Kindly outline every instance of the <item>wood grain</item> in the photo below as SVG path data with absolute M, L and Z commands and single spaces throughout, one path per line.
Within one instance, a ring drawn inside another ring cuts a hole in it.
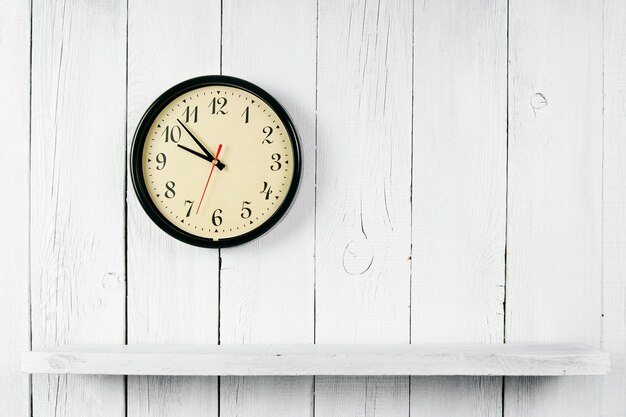
M 603 271 L 602 294 L 602 347 L 611 352 L 614 365 L 612 374 L 602 379 L 600 415 L 604 417 L 626 417 L 626 260 L 624 256 L 626 252 L 626 142 L 624 138 L 626 130 L 626 44 L 626 3 L 622 1 L 606 0 L 604 5 L 604 123 L 603 184 Z
M 506 331 L 506 342 L 580 342 L 595 346 L 600 342 L 601 225 L 602 207 L 602 3 L 591 0 L 560 1 L 510 1 L 509 134 L 509 154 Z M 599 380 L 591 378 L 571 380 L 536 378 L 525 379 L 513 378 L 506 381 L 504 412 L 508 416 L 597 416 L 599 412 Z
M 610 357 L 608 353 L 581 345 L 563 344 L 543 345 L 487 344 L 410 345 L 298 345 L 227 345 L 187 346 L 165 345 L 123 346 L 71 346 L 27 353 L 22 356 L 22 369 L 31 373 L 56 373 L 158 375 L 289 375 L 295 376 L 312 375 L 384 376 L 395 375 L 597 375 L 609 373 Z M 263 378 L 241 378 L 241 384 L 247 386 L 236 395 L 226 390 L 222 393 L 237 402 L 247 396 L 273 399 L 261 391 L 253 391 L 250 381 L 263 382 Z M 281 399 L 289 399 L 283 390 L 288 387 L 287 394 L 307 398 L 297 391 L 297 378 L 286 379 L 267 379 L 263 385 L 277 384 L 282 390 L 275 390 Z M 497 398 L 484 389 L 489 384 L 477 384 L 485 398 Z M 435 398 L 437 385 L 431 384 L 426 390 Z M 384 381 L 385 386 L 396 382 Z M 454 402 L 460 407 L 466 407 L 460 403 Z
M 412 5 L 404 1 L 372 2 L 336 2 L 321 0 L 319 4 L 318 41 L 318 58 L 316 252 L 316 343 L 409 343 L 411 212 L 410 208 Z M 408 378 L 330 378 L 316 378 L 315 413 L 320 416 L 366 415 L 371 410 L 381 416 L 408 416 Z
M 507 1 L 486 1 L 463 1 L 415 2 L 413 141 L 413 185 L 412 189 L 413 229 L 413 253 L 411 342 L 416 343 L 502 343 L 504 334 L 504 274 L 506 195 Z M 501 416 L 501 378 L 413 378 L 411 382 L 411 415 L 466 416 L 468 409 L 485 416 Z
M 0 328 L 3 334 L 0 338 L 0 397 L 4 414 L 17 417 L 27 417 L 31 415 L 30 400 L 30 382 L 28 377 L 20 372 L 18 364 L 20 352 L 30 349 L 29 290 L 29 238 L 30 130 L 30 7 L 28 3 L 9 0 L 0 0 L 0 8 L 3 12 L 5 21 L 0 26 L 0 58 L 2 62 L 0 69 L 0 124 L 2 131 L 0 142 L 0 203 L 2 215 L 0 225 L 4 238 L 0 238 L 0 272 L 2 276 L 0 287 Z
M 154 343 L 214 344 L 218 342 L 218 251 L 193 247 L 169 237 L 154 224 L 140 207 L 130 181 L 128 181 L 128 344 Z M 168 88 L 191 77 L 219 73 L 220 65 L 220 1 L 195 1 L 176 7 L 169 3 L 131 0 L 129 4 L 128 81 L 128 143 L 129 147 L 140 118 L 151 103 Z M 172 417 L 198 415 L 207 416 L 218 415 L 218 386 L 216 378 L 139 377 L 128 379 L 128 416 L 166 415 Z
M 225 343 L 311 343 L 311 311 L 317 307 L 317 340 L 329 343 L 408 343 L 410 328 L 413 342 L 500 342 L 502 289 L 499 285 L 501 208 L 497 203 L 502 184 L 500 117 L 502 85 L 503 1 L 380 2 L 319 0 L 319 62 L 309 56 L 317 11 L 313 3 L 225 1 L 222 29 L 220 1 L 191 1 L 182 6 L 160 1 L 130 0 L 127 39 L 125 2 L 61 1 L 33 2 L 31 206 L 18 193 L 29 185 L 28 115 L 28 2 L 0 0 L 5 19 L 0 28 L 0 127 L 0 177 L 0 205 L 3 213 L 32 211 L 31 215 L 5 217 L 0 245 L 0 329 L 0 398 L 6 415 L 30 415 L 27 377 L 18 374 L 15 352 L 28 348 L 28 319 L 26 273 L 31 280 L 33 346 L 38 350 L 65 343 L 120 343 L 124 341 L 125 254 L 128 262 L 128 342 L 210 344 L 218 342 L 218 254 L 180 244 L 166 236 L 145 217 L 130 186 L 128 190 L 128 252 L 124 254 L 124 151 L 145 108 L 163 90 L 186 77 L 220 72 L 220 36 L 225 72 L 252 80 L 276 95 L 292 115 L 303 138 L 306 156 L 317 153 L 320 158 L 305 161 L 304 191 L 284 222 L 263 240 L 222 253 L 222 336 Z M 616 370 L 605 378 L 506 378 L 504 408 L 505 416 L 626 416 L 624 242 L 624 64 L 626 12 L 622 1 L 604 0 L 604 30 L 601 2 L 592 0 L 510 1 L 508 244 L 506 342 L 582 342 L 612 351 Z M 224 378 L 221 399 L 223 414 L 322 415 L 408 415 L 435 415 L 500 414 L 499 378 L 445 376 L 412 379 L 410 394 L 406 377 L 317 377 L 315 405 L 311 406 L 311 377 L 264 377 Z M 33 376 L 33 415 L 123 416 L 124 390 L 120 376 Z M 215 377 L 129 377 L 128 415 L 217 415 L 218 396 Z M 412 196 L 409 129 L 414 128 Z M 410 241 L 414 241 L 412 292 L 409 282 Z M 125 92 L 125 43 L 128 39 L 128 87 Z M 410 102 L 412 65 L 415 82 L 413 115 Z M 408 318 L 409 293 L 413 293 L 411 325 Z M 604 165 L 600 162 L 604 121 Z M 603 64 L 605 101 L 601 104 Z M 28 270 L 28 240 L 33 264 Z M 309 83 L 316 71 L 319 83 Z
M 293 120 L 301 139 L 304 171 L 297 198 L 284 220 L 266 235 L 243 246 L 222 250 L 220 316 L 220 344 L 313 343 L 314 331 L 314 218 L 315 123 L 316 1 L 287 2 L 274 0 L 261 2 L 236 1 L 224 2 L 223 19 L 223 74 L 241 77 L 258 85 L 269 92 L 286 108 Z M 221 379 L 220 416 L 246 416 L 269 415 L 275 417 L 303 415 L 311 415 L 313 398 L 313 378 L 244 378 L 228 377 Z
M 31 217 L 30 225 L 31 251 L 32 346 L 36 349 L 62 344 L 85 343 L 123 344 L 125 331 L 124 205 L 125 195 L 125 85 L 126 5 L 121 2 L 33 2 L 32 18 Z M 120 417 L 124 415 L 124 382 L 122 377 L 67 376 L 33 376 L 32 398 L 33 414 L 37 416 L 93 416 Z

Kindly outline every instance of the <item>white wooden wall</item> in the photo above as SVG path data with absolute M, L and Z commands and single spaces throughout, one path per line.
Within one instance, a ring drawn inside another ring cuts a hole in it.
M 622 0 L 445 0 L 438 1 L 228 0 L 156 1 L 142 0 L 0 0 L 0 227 L 0 414 L 10 416 L 329 416 L 489 416 L 626 417 L 626 3 Z M 143 214 L 128 180 L 127 150 L 142 112 L 165 88 L 192 76 L 221 73 L 245 78 L 266 88 L 289 110 L 300 133 L 304 151 L 304 174 L 298 199 L 286 219 L 269 234 L 244 246 L 218 251 L 187 246 L 166 236 Z M 614 374 L 604 378 L 338 377 L 266 378 L 25 376 L 18 371 L 18 352 L 52 345 L 95 342 L 122 343 L 252 344 L 273 343 L 584 342 L 613 352 Z

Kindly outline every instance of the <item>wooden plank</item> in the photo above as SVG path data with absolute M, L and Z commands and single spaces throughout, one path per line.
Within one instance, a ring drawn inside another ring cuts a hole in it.
M 125 327 L 124 209 L 125 179 L 126 7 L 124 2 L 32 2 L 32 76 L 31 221 L 30 225 L 31 253 L 32 346 L 36 349 L 71 343 L 124 343 Z M 33 376 L 32 399 L 34 416 L 124 416 L 124 379 L 118 376 Z
M 188 245 L 171 238 L 154 225 L 140 206 L 130 182 L 128 183 L 128 344 L 155 343 L 213 344 L 218 342 L 218 262 L 218 252 Z M 194 76 L 220 73 L 220 22 L 221 8 L 219 0 L 206 1 L 200 0 L 185 3 L 184 7 L 172 7 L 167 2 L 134 1 L 129 2 L 128 79 L 128 145 L 130 145 L 139 120 L 150 104 L 169 87 Z M 175 416 L 218 415 L 218 386 L 216 378 L 137 377 L 128 379 L 128 416 L 162 415 Z
M 25 353 L 22 359 L 22 369 L 27 372 L 157 375 L 363 375 L 369 376 L 385 375 L 574 375 L 607 374 L 610 368 L 610 355 L 597 349 L 575 344 L 531 345 L 499 344 L 396 345 L 233 345 L 179 346 L 173 345 L 121 346 L 75 346 Z M 286 381 L 272 380 L 280 384 Z
M 600 342 L 600 317 L 602 181 L 602 2 L 590 0 L 522 1 L 510 1 L 509 20 L 509 58 L 509 147 L 506 334 L 506 342 L 580 342 L 595 346 Z M 506 416 L 597 416 L 599 412 L 599 380 L 591 378 L 571 380 L 536 378 L 506 380 L 504 410 Z
M 0 270 L 3 276 L 0 288 L 0 305 L 2 309 L 0 316 L 0 327 L 4 335 L 0 338 L 0 369 L 2 373 L 0 380 L 0 398 L 4 414 L 17 417 L 31 416 L 30 401 L 30 384 L 28 376 L 21 373 L 18 366 L 19 352 L 30 349 L 29 282 L 29 200 L 28 193 L 30 176 L 30 4 L 15 0 L 0 0 L 0 8 L 3 12 L 5 21 L 0 26 L 0 56 L 3 64 L 0 68 L 0 125 L 3 131 L 3 138 L 0 142 L 0 176 L 3 180 L 0 184 L 0 206 L 4 215 L 0 223 L 3 236 L 0 240 Z
M 463 2 L 450 0 L 426 3 L 415 2 L 414 43 L 413 184 L 412 190 L 413 230 L 413 257 L 411 343 L 502 343 L 504 334 L 504 269 L 506 200 L 507 2 L 474 0 Z M 465 416 L 470 409 L 477 415 L 501 416 L 501 378 L 416 378 L 411 380 L 411 415 Z
M 278 0 L 254 2 L 240 0 L 224 2 L 223 19 L 223 50 L 222 69 L 224 74 L 244 78 L 267 90 L 286 108 L 293 120 L 301 139 L 304 170 L 297 199 L 284 220 L 266 235 L 246 245 L 221 251 L 220 344 L 295 343 L 314 343 L 314 209 L 315 133 L 316 1 L 285 2 Z M 304 415 L 312 415 L 313 378 L 255 378 L 228 377 L 221 379 L 220 416 L 247 416 L 270 415 L 274 417 Z
M 626 260 L 624 256 L 626 252 L 626 143 L 623 136 L 626 131 L 626 56 L 626 3 L 620 0 L 605 0 L 604 5 L 604 100 L 603 207 L 603 250 L 602 315 L 602 347 L 611 352 L 614 365 L 612 374 L 602 379 L 601 404 L 600 415 L 608 417 L 626 417 Z
M 319 5 L 318 39 L 317 172 L 316 238 L 316 343 L 409 343 L 411 224 L 410 191 L 411 154 L 412 4 L 398 0 L 375 3 L 363 1 L 343 2 L 320 0 Z M 356 378 L 320 377 L 315 380 L 315 413 L 320 416 L 365 416 L 369 409 L 381 417 L 409 415 L 409 378 Z

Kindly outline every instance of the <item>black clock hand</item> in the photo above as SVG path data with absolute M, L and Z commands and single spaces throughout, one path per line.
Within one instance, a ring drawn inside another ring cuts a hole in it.
M 209 162 L 212 162 L 212 160 L 204 154 L 196 151 L 187 147 L 183 145 L 177 144 L 177 146 L 185 150 L 190 153 L 195 155 Z
M 211 162 L 215 159 L 214 157 L 203 145 L 181 121 L 178 118 L 177 120 L 179 123 L 191 137 L 201 149 L 204 153 L 208 161 Z M 191 152 L 192 153 L 198 156 L 202 156 L 196 152 L 192 150 L 181 145 L 177 145 L 180 147 Z M 226 166 L 219 160 L 216 167 L 221 170 Z
M 205 155 L 205 154 L 198 152 L 183 145 L 177 144 L 177 146 L 192 154 L 197 156 L 207 161 L 212 163 L 214 161 L 210 157 Z M 216 166 L 220 169 L 221 169 L 226 166 L 220 161 L 217 161 Z M 222 168 L 219 167 L 221 166 Z

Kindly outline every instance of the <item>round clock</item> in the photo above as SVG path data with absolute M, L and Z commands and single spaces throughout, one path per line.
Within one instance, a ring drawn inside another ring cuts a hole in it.
M 244 80 L 226 76 L 204 76 L 182 82 L 162 94 L 149 108 L 141 120 L 134 136 L 130 157 L 132 183 L 142 206 L 153 221 L 163 230 L 175 238 L 193 245 L 216 248 L 231 246 L 247 242 L 265 233 L 283 217 L 294 199 L 300 181 L 301 161 L 299 140 L 293 124 L 285 111 L 275 99 L 262 89 Z

